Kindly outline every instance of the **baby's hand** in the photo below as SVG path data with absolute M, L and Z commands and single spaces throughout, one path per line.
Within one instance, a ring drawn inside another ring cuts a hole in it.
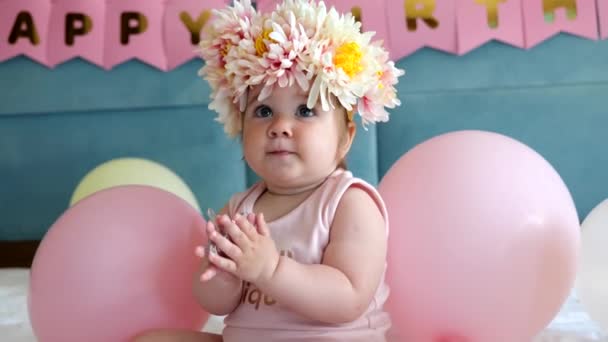
M 198 246 L 195 250 L 195 254 L 203 259 L 206 264 L 203 265 L 204 269 L 203 273 L 201 275 L 200 280 L 203 282 L 209 281 L 217 275 L 220 277 L 225 278 L 224 280 L 231 281 L 235 280 L 240 281 L 233 275 L 223 271 L 217 268 L 214 264 L 210 262 L 209 257 L 215 254 L 219 254 L 225 257 L 226 255 L 220 250 L 216 246 L 213 242 L 209 239 L 208 243 L 206 247 L 202 246 Z M 206 224 L 204 229 L 208 237 L 214 234 L 218 233 L 214 224 L 212 221 L 208 221 Z
M 218 222 L 229 236 L 230 240 L 215 231 L 210 234 L 210 238 L 228 257 L 223 257 L 217 254 L 208 255 L 210 262 L 220 269 L 228 272 L 242 279 L 253 283 L 264 282 L 271 278 L 279 262 L 279 255 L 262 214 L 255 216 L 251 214 L 247 217 L 237 214 L 232 221 L 227 215 L 218 216 Z

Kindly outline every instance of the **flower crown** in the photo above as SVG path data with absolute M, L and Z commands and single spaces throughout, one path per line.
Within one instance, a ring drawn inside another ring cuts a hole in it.
M 394 86 L 404 71 L 396 68 L 380 41 L 370 42 L 374 32 L 361 33 L 361 26 L 350 13 L 340 14 L 333 7 L 327 10 L 323 1 L 317 3 L 313 0 L 286 0 L 270 13 L 258 13 L 248 0 L 234 0 L 234 5 L 220 10 L 214 10 L 214 19 L 199 45 L 199 52 L 205 63 L 198 73 L 208 81 L 212 90 L 209 108 L 219 113 L 216 120 L 224 124 L 224 130 L 231 137 L 237 136 L 241 131 L 240 113 L 245 111 L 248 91 L 251 87 L 263 84 L 257 100 L 262 101 L 270 95 L 275 87 L 292 86 L 295 82 L 304 91 L 309 91 L 307 106 L 312 109 L 320 98 L 323 110 L 336 108 L 332 96 L 349 112 L 357 111 L 362 118 L 363 127 L 369 122 L 388 121 L 389 114 L 384 107 L 393 108 L 400 105 Z

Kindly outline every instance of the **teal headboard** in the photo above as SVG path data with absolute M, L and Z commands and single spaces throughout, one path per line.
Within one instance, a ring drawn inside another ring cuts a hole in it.
M 207 108 L 209 87 L 195 75 L 202 62 L 195 60 L 173 71 L 165 73 L 133 60 L 108 72 L 81 60 L 73 60 L 51 70 L 25 58 L 16 58 L 0 64 L 0 240 L 38 240 L 67 207 L 74 188 L 85 174 L 100 163 L 123 156 L 143 157 L 162 163 L 182 177 L 192 189 L 202 207 L 219 208 L 232 192 L 243 189 L 255 179 L 242 163 L 239 143 L 227 139 Z M 482 129 L 503 133 L 526 143 L 547 158 L 561 174 L 573 194 L 581 219 L 608 194 L 608 105 L 608 41 L 592 41 L 561 34 L 529 50 L 525 50 L 496 43 L 489 43 L 464 56 L 455 56 L 428 49 L 422 50 L 400 61 L 398 66 L 407 70 L 398 88 L 403 106 L 393 111 L 390 122 L 359 131 L 356 143 L 349 157 L 350 167 L 355 173 L 373 183 L 377 182 L 397 158 L 421 141 L 448 131 L 463 129 Z

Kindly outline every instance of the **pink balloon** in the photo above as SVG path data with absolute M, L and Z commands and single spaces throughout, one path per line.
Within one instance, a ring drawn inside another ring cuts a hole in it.
M 31 322 L 35 334 L 40 342 L 125 342 L 144 330 L 155 328 L 171 328 L 200 329 L 209 317 L 196 302 L 192 292 L 193 276 L 201 261 L 194 253 L 196 246 L 203 244 L 205 239 L 203 232 L 204 220 L 189 204 L 173 194 L 156 188 L 144 186 L 120 186 L 101 191 L 81 201 L 66 211 L 51 227 L 41 242 L 32 264 L 28 303 Z
M 567 297 L 575 278 L 580 236 L 577 211 L 567 187 L 552 166 L 536 152 L 519 142 L 499 134 L 480 131 L 460 131 L 441 135 L 420 144 L 401 157 L 380 182 L 379 191 L 385 199 L 391 224 L 387 278 L 392 290 L 386 308 L 391 313 L 398 341 L 528 342 L 552 320 Z

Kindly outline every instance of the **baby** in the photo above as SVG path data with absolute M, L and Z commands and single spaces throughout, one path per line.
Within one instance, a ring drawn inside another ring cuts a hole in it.
M 350 14 L 342 15 L 319 2 L 300 0 L 286 0 L 271 13 L 259 13 L 246 1 L 235 1 L 233 6 L 216 12 L 212 29 L 199 46 L 206 65 L 200 70 L 213 89 L 210 108 L 216 110 L 227 134 L 241 139 L 244 159 L 261 180 L 245 191 L 233 195 L 215 219 L 207 223 L 206 232 L 219 252 L 208 252 L 201 246 L 197 252 L 203 260 L 193 291 L 201 306 L 210 314 L 227 315 L 222 336 L 200 332 L 164 330 L 147 332 L 137 337 L 138 341 L 383 341 L 391 321 L 382 307 L 389 293 L 385 280 L 388 228 L 387 213 L 382 199 L 374 187 L 347 171 L 345 160 L 357 131 L 352 114 L 359 113 L 363 124 L 389 120 L 385 107 L 392 108 L 399 104 L 394 86 L 403 72 L 395 67 L 380 43 L 371 42 L 372 33 L 360 33 L 360 25 Z

